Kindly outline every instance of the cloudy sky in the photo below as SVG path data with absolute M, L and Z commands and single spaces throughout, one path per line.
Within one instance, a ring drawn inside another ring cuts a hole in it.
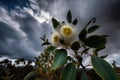
M 110 63 L 114 60 L 116 60 L 118 65 L 120 65 L 120 35 L 119 37 L 120 31 L 120 1 L 118 0 L 0 0 L 0 58 L 6 57 L 11 58 L 19 58 L 21 57 L 27 59 L 32 59 L 36 56 L 40 54 L 40 52 L 44 49 L 41 46 L 42 40 L 41 42 L 40 37 L 44 34 L 49 34 L 47 35 L 49 38 L 50 32 L 52 29 L 51 18 L 54 17 L 59 20 L 61 21 L 66 20 L 65 16 L 68 10 L 71 10 L 73 17 L 78 19 L 79 21 L 77 26 L 78 30 L 79 31 L 91 18 L 96 17 L 97 19 L 97 23 L 102 27 L 95 33 L 100 34 L 105 34 L 109 35 L 107 44 L 106 49 L 101 52 L 101 54 L 109 54 L 109 55 L 107 59 Z

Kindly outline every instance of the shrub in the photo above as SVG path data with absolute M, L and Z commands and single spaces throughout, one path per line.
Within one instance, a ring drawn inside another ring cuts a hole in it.
M 97 30 L 100 26 L 95 24 L 96 20 L 96 18 L 92 18 L 83 28 L 80 32 L 77 32 L 76 30 L 76 26 L 78 22 L 77 18 L 73 19 L 72 15 L 70 10 L 69 9 L 66 16 L 67 22 L 61 21 L 63 22 L 60 22 L 54 18 L 52 18 L 52 22 L 54 30 L 51 37 L 50 42 L 48 40 L 45 35 L 41 38 L 43 41 L 42 47 L 43 45 L 47 45 L 47 47 L 44 52 L 39 58 L 36 62 L 39 66 L 37 71 L 29 73 L 24 79 L 25 80 L 31 79 L 29 78 L 34 75 L 39 74 L 40 76 L 39 80 L 76 80 L 77 71 L 81 68 L 82 68 L 81 77 L 80 75 L 81 80 L 89 80 L 89 78 L 86 70 L 86 66 L 83 65 L 83 61 L 84 57 L 82 56 L 86 55 L 92 58 L 91 59 L 92 66 L 94 70 L 97 74 L 100 77 L 104 80 L 118 80 L 117 74 L 114 71 L 110 64 L 106 61 L 103 59 L 108 55 L 99 56 L 99 54 L 98 54 L 100 50 L 104 49 L 107 42 L 107 38 L 106 40 L 107 35 L 93 35 L 93 32 Z M 73 55 L 71 56 L 69 52 L 71 51 Z

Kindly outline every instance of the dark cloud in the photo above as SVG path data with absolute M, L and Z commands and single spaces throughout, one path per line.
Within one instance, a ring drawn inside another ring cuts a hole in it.
M 23 16 L 17 15 L 14 13 L 9 13 L 5 10 L 1 10 L 2 12 L 1 17 L 2 15 L 0 22 L 0 54 L 1 58 L 3 56 L 7 56 L 11 58 L 16 58 L 23 57 L 27 59 L 33 59 L 33 57 L 39 55 L 43 48 L 42 46 L 41 48 L 42 41 L 41 43 L 40 37 L 45 34 L 48 34 L 49 28 L 49 24 L 45 22 L 44 23 L 40 23 L 32 16 L 28 13 L 26 12 L 21 15 Z
M 0 23 L 0 56 L 8 56 L 13 58 L 18 57 L 25 57 L 26 56 L 27 57 L 28 56 L 28 52 L 31 52 L 29 51 L 27 50 L 31 48 L 27 47 L 26 43 L 25 45 L 24 43 L 24 38 L 14 29 L 9 25 L 5 24 L 7 23 L 1 22 Z M 30 54 L 29 56 L 31 56 Z
M 78 28 L 78 32 L 91 18 L 96 17 L 97 19 L 97 23 L 95 24 L 100 24 L 101 26 L 101 28 L 95 33 L 105 34 L 109 35 L 108 40 L 107 46 L 103 53 L 107 53 L 111 54 L 115 53 L 120 54 L 120 50 L 119 52 L 120 46 L 120 42 L 119 44 L 120 39 L 119 35 L 120 31 L 120 7 L 120 1 L 118 0 L 75 0 L 77 1 L 69 0 L 33 0 L 29 0 L 31 8 L 28 9 L 36 10 L 40 10 L 35 12 L 40 15 L 38 17 L 42 16 L 41 15 L 41 11 L 48 12 L 51 16 L 56 18 L 61 21 L 64 20 L 66 20 L 66 17 L 65 17 L 68 10 L 70 9 L 73 15 L 73 18 L 78 18 L 79 22 L 77 26 Z M 50 26 L 51 28 L 51 24 L 46 22 L 47 21 L 40 23 L 35 19 L 35 16 L 32 16 L 24 10 L 21 11 L 23 11 L 22 16 L 20 14 L 16 15 L 13 13 L 10 12 L 12 11 L 6 12 L 10 9 L 6 9 L 5 4 L 3 7 L 3 2 L 0 1 L 0 6 L 6 10 L 0 10 L 1 15 L 0 16 L 5 16 L 0 19 L 1 30 L 0 28 L 0 55 L 2 56 L 6 55 L 7 56 L 16 57 L 20 57 L 18 56 L 24 57 L 28 56 L 30 58 L 38 53 L 43 49 L 40 45 L 41 45 L 41 40 L 38 38 L 44 34 L 48 34 L 48 38 L 50 36 L 49 31 L 51 31 Z M 21 3 L 16 4 L 16 2 L 15 2 L 8 5 L 7 3 L 6 6 L 16 7 L 18 4 L 20 7 Z M 19 25 L 19 27 L 15 25 L 15 24 Z M 27 8 L 29 7 L 25 6 L 23 7 L 27 7 Z M 19 0 L 15 0 L 18 1 L 20 1 Z M 11 21 L 11 22 L 8 21 L 12 20 Z M 5 22 L 4 20 L 5 18 Z
M 120 21 L 120 1 L 117 2 L 111 5 L 108 11 L 108 15 L 111 17 L 109 19 L 116 22 L 116 21 Z
M 21 39 L 18 35 L 20 35 L 16 32 L 18 31 L 16 31 L 10 27 L 10 26 L 3 22 L 0 22 L 0 51 L 1 55 L 12 55 L 13 53 L 10 45 L 9 44 L 9 39 L 15 39 L 17 42 L 20 38 Z
M 16 35 L 18 35 L 17 32 L 18 31 L 16 31 L 10 27 L 10 26 L 3 22 L 0 22 L 0 40 L 4 42 L 6 42 L 7 38 L 14 38 L 19 40 L 19 37 Z M 3 37 L 3 35 L 4 35 L 4 36 Z
M 9 11 L 18 9 L 17 8 L 17 6 L 21 7 L 19 8 L 30 7 L 30 1 L 28 0 L 0 0 L 0 5 L 8 10 Z

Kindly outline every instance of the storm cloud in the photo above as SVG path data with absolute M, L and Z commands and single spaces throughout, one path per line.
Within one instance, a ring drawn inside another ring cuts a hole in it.
M 20 57 L 29 58 L 39 55 L 39 54 L 43 49 L 44 48 L 40 46 L 42 42 L 41 41 L 39 38 L 44 34 L 49 34 L 49 30 L 50 31 L 52 26 L 50 21 L 51 17 L 55 17 L 57 19 L 61 21 L 66 20 L 66 18 L 65 16 L 68 10 L 72 10 L 71 11 L 73 15 L 73 18 L 78 18 L 79 21 L 77 27 L 79 32 L 80 29 L 81 31 L 82 26 L 84 26 L 91 18 L 96 17 L 97 19 L 96 25 L 97 24 L 98 24 L 102 27 L 95 33 L 98 34 L 107 34 L 108 36 L 108 40 L 107 44 L 106 49 L 101 52 L 101 53 L 114 55 L 113 54 L 120 56 L 120 35 L 119 37 L 120 31 L 120 1 L 118 0 L 72 0 L 26 0 L 29 2 L 24 2 L 24 6 L 23 3 L 21 7 L 21 3 L 17 4 L 16 3 L 7 5 L 7 2 L 6 5 L 4 3 L 0 3 L 1 7 L 0 8 L 0 17 L 1 15 L 0 22 L 0 56 L 8 56 L 12 58 Z M 38 15 L 31 15 L 31 11 L 33 11 L 33 12 Z M 21 12 L 22 13 L 17 13 L 16 8 Z M 12 9 L 8 9 L 7 7 L 11 6 L 12 5 Z M 36 16 L 38 17 L 36 20 Z M 44 20 L 41 22 L 39 21 Z M 37 19 L 40 18 L 40 20 Z M 25 6 L 28 5 L 30 6 Z M 112 60 L 112 55 L 111 58 Z
M 3 8 L 0 8 L 2 10 L 0 10 L 1 12 L 0 17 L 1 15 L 0 24 L 0 54 L 1 58 L 3 56 L 7 56 L 11 58 L 16 58 L 23 57 L 27 59 L 32 58 L 40 54 L 40 53 L 43 48 L 42 46 L 41 48 L 41 42 L 40 37 L 49 31 L 47 27 L 49 27 L 49 25 L 45 22 L 41 24 L 32 16 L 29 13 L 25 12 L 24 14 L 20 15 L 19 15 L 16 13 L 10 13 Z

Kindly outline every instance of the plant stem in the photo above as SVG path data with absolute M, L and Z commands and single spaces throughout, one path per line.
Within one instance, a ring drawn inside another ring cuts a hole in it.
M 81 65 L 83 70 L 86 72 L 86 70 L 83 64 L 81 62 L 80 66 Z
M 86 70 L 83 64 L 82 64 L 82 62 L 79 62 L 79 60 L 77 56 L 78 56 L 76 51 L 74 51 L 75 52 L 75 56 L 77 59 L 79 63 L 82 66 L 82 68 L 86 72 Z M 79 66 L 79 65 L 78 65 Z M 79 67 L 78 68 L 79 68 Z

